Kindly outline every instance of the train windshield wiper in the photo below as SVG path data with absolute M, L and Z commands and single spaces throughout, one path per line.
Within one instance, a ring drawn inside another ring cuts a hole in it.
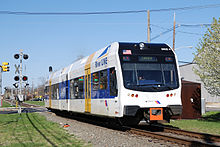
M 133 85 L 134 86 L 139 86 L 137 87 L 142 86 L 155 86 L 159 87 L 165 85 L 161 83 L 155 83 L 153 84 L 145 84 Z
M 169 86 L 166 87 L 169 88 L 171 90 L 175 89 L 174 88 Z

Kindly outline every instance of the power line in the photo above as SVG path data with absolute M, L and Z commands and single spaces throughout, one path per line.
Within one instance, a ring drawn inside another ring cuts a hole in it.
M 157 35 L 150 39 L 153 40 L 157 38 L 160 37 L 165 34 L 170 32 L 173 31 L 173 27 L 169 28 L 169 29 L 164 27 L 158 26 L 160 25 L 151 24 L 151 26 L 153 26 L 163 29 L 167 30 Z M 178 24 L 177 23 L 176 28 L 181 27 L 196 27 L 207 26 L 211 26 L 211 24 Z M 195 35 L 199 35 L 200 36 L 204 34 L 202 34 L 189 32 L 183 31 L 176 31 L 178 32 L 188 34 Z
M 8 11 L 0 11 L 0 14 L 5 14 L 20 15 L 96 15 L 111 14 L 123 14 L 136 13 L 140 13 L 147 12 L 147 10 L 139 10 L 135 11 L 118 11 L 102 12 L 24 12 Z
M 204 34 L 196 33 L 189 32 L 183 31 L 178 31 L 176 32 L 182 33 L 194 35 L 199 35 L 200 36 Z
M 178 24 L 179 26 L 184 27 L 200 27 L 207 26 L 211 26 L 211 24 Z
M 141 13 L 145 13 L 148 11 L 146 10 L 133 10 L 135 11 L 130 10 L 128 11 L 118 11 L 100 12 L 28 12 L 22 11 L 24 12 L 14 11 L 0 11 L 0 14 L 13 15 L 101 15 L 118 14 L 126 14 Z M 158 9 L 150 9 L 151 12 L 155 12 L 176 11 L 190 10 L 195 9 L 200 9 L 211 8 L 220 7 L 220 4 L 212 4 L 212 5 L 194 6 L 186 7 L 176 8 Z
M 175 8 L 161 9 L 149 10 L 153 12 L 170 11 L 185 10 L 196 9 L 201 9 L 210 8 L 219 7 L 220 5 L 220 4 L 212 4 L 210 5 L 196 6 L 185 7 L 179 8 Z
M 153 40 L 165 34 L 171 32 L 169 31 L 173 31 L 173 27 L 171 27 L 171 28 L 166 30 L 166 31 L 163 32 L 158 35 L 157 35 L 150 39 Z M 179 26 L 176 26 L 177 29 Z
M 192 64 L 197 64 L 194 62 L 182 61 L 178 61 L 179 63 L 183 63 Z

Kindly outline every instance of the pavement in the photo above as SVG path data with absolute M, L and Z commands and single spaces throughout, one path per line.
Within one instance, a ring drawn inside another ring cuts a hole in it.
M 48 111 L 46 108 L 42 107 L 36 107 L 28 108 L 22 107 L 21 109 L 21 113 L 26 113 L 41 112 Z M 19 108 L 13 107 L 7 107 L 5 108 L 0 108 L 0 114 L 13 114 L 18 113 Z
M 213 111 L 220 111 L 220 103 L 206 103 L 206 112 Z
M 220 113 L 220 108 L 218 107 L 206 107 L 206 111 L 205 109 L 206 112 L 215 111 L 219 111 Z

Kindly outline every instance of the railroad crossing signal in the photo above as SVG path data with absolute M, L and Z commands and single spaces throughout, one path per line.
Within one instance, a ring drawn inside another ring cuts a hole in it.
M 28 55 L 26 54 L 24 54 L 23 57 L 26 61 L 28 59 Z
M 15 54 L 14 57 L 16 59 L 17 59 L 21 56 L 19 54 Z
M 26 83 L 25 87 L 26 89 L 29 85 L 30 84 Z
M 18 84 L 16 83 L 15 83 L 12 85 L 16 88 L 18 88 Z
M 28 59 L 28 55 L 26 54 L 22 54 L 24 59 L 27 60 Z M 15 59 L 19 59 L 20 55 L 19 54 L 15 54 L 14 57 Z M 22 50 L 21 50 L 22 52 L 24 51 Z
M 28 79 L 28 77 L 27 76 L 23 76 L 22 79 L 23 81 L 27 81 Z
M 15 67 L 16 71 L 15 69 L 15 74 L 18 73 L 19 75 L 20 72 L 19 71 L 20 65 L 17 66 L 15 63 Z
M 14 79 L 15 81 L 19 81 L 20 77 L 19 79 L 19 76 L 15 76 Z

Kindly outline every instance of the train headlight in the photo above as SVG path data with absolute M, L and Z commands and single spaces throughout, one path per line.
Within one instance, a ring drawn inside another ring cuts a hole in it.
M 145 45 L 142 41 L 139 45 L 140 49 L 142 50 L 145 46 Z

